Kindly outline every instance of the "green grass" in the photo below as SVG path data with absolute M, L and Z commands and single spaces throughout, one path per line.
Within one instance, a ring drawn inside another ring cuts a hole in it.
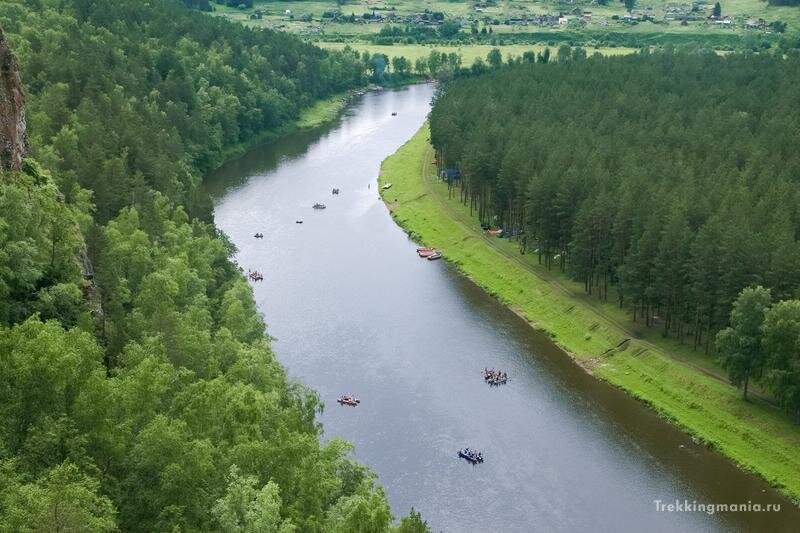
M 721 379 L 721 371 L 711 360 L 674 341 L 662 339 L 658 332 L 631 321 L 629 316 L 612 304 L 601 303 L 584 296 L 581 286 L 540 267 L 531 255 L 521 256 L 513 243 L 483 234 L 476 218 L 456 200 L 448 199 L 447 186 L 435 179 L 435 166 L 430 163 L 434 153 L 427 140 L 429 133 L 427 124 L 395 154 L 383 162 L 380 183 L 392 182 L 393 187 L 385 193 L 385 199 L 397 223 L 422 243 L 442 249 L 447 259 L 490 294 L 547 333 L 589 371 L 649 404 L 664 417 L 732 459 L 743 468 L 759 475 L 793 499 L 800 500 L 800 428 L 764 401 L 743 402 L 739 391 Z M 620 351 L 616 346 L 638 334 Z
M 401 56 L 405 57 L 413 63 L 417 58 L 427 58 L 432 50 L 448 53 L 455 52 L 461 56 L 463 66 L 470 66 L 476 58 L 485 60 L 488 53 L 494 48 L 500 49 L 505 60 L 511 57 L 520 57 L 526 51 L 542 52 L 547 46 L 542 45 L 525 45 L 521 44 L 500 46 L 482 45 L 449 46 L 443 45 L 424 45 L 418 44 L 414 45 L 396 44 L 391 46 L 356 43 L 337 43 L 321 42 L 317 44 L 323 48 L 329 49 L 340 50 L 348 46 L 360 52 L 367 51 L 372 54 L 377 53 L 385 54 L 390 57 Z M 599 52 L 605 55 L 617 55 L 631 53 L 636 49 L 623 47 L 609 48 L 600 47 L 596 49 L 590 49 L 589 53 Z M 555 53 L 555 48 L 550 51 Z
M 320 100 L 312 106 L 303 110 L 296 123 L 297 129 L 310 129 L 334 120 L 341 112 L 347 104 L 350 92 L 345 92 L 333 96 L 324 100 Z

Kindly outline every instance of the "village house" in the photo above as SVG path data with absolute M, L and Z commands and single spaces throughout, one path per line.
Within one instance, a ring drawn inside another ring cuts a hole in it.
M 728 16 L 722 17 L 718 17 L 710 16 L 707 20 L 712 23 L 716 25 L 725 27 L 729 27 L 734 25 L 734 19 Z
M 708 10 L 708 5 L 696 3 L 691 4 L 687 3 L 668 3 L 665 7 L 665 12 L 664 19 L 668 21 L 678 20 L 685 21 L 701 21 L 706 19 L 706 13 Z
M 655 18 L 655 10 L 651 7 L 647 7 L 642 9 L 633 9 L 630 14 L 637 20 L 651 20 Z
M 768 26 L 766 20 L 761 18 L 757 19 L 750 19 L 745 22 L 745 28 L 752 30 L 765 30 Z

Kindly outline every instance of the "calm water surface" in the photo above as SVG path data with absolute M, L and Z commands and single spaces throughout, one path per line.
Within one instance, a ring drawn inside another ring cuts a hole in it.
M 379 165 L 418 130 L 428 112 L 433 86 L 421 85 L 399 91 L 367 94 L 338 122 L 321 130 L 300 133 L 256 150 L 222 168 L 209 178 L 217 224 L 237 246 L 240 266 L 263 271 L 266 280 L 255 285 L 255 296 L 276 341 L 273 348 L 292 376 L 318 391 L 327 406 L 321 417 L 327 437 L 342 437 L 356 444 L 355 457 L 376 471 L 396 514 L 406 514 L 413 505 L 436 531 L 458 532 L 597 531 L 798 531 L 800 512 L 763 483 L 737 470 L 726 459 L 705 450 L 624 394 L 589 377 L 548 341 L 444 263 L 417 259 L 414 243 L 393 223 L 375 188 Z M 655 500 L 672 500 L 727 503 L 778 502 L 784 507 L 781 513 L 746 513 L 656 512 Z M 512 379 L 506 387 L 488 388 L 480 373 L 484 367 L 504 368 Z M 454 456 L 465 445 L 482 450 L 487 462 L 474 467 Z M 357 409 L 338 406 L 335 398 L 349 392 L 363 400 Z M 328 209 L 314 212 L 313 203 L 324 202 Z M 340 196 L 331 196 L 333 186 L 342 190 Z M 262 241 L 251 237 L 263 231 Z

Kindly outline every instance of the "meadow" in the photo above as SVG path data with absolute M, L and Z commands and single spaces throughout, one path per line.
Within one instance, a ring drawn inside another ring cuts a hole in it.
M 504 59 L 520 57 L 525 51 L 542 52 L 548 45 L 531 45 L 519 44 L 494 46 L 486 44 L 466 45 L 445 45 L 433 44 L 427 45 L 417 44 L 409 45 L 405 44 L 385 45 L 375 45 L 357 42 L 353 43 L 319 42 L 319 46 L 327 49 L 342 50 L 346 45 L 360 52 L 366 51 L 372 54 L 384 54 L 390 57 L 404 57 L 413 63 L 418 58 L 428 58 L 432 50 L 444 53 L 455 53 L 461 56 L 463 66 L 469 66 L 477 59 L 485 60 L 487 55 L 492 49 L 497 48 L 501 51 Z M 606 55 L 620 55 L 634 52 L 635 48 L 619 47 L 596 47 L 588 49 L 589 54 L 596 52 Z M 555 49 L 551 48 L 551 53 L 555 53 Z

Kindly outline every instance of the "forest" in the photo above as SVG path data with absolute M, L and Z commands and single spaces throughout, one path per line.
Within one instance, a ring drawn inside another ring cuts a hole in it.
M 146 190 L 157 190 L 208 221 L 208 208 L 198 196 L 199 174 L 221 164 L 230 148 L 292 123 L 300 110 L 316 100 L 364 83 L 363 66 L 352 54 L 332 54 L 283 33 L 254 30 L 188 10 L 178 1 L 155 0 L 147 7 L 136 1 L 84 0 L 56 2 L 36 1 L 3 2 L 0 6 L 0 21 L 24 67 L 25 84 L 29 97 L 29 126 L 40 163 L 56 171 L 63 192 L 71 201 L 76 187 L 93 191 L 97 219 L 104 222 Z
M 17 56 L 26 98 L 31 151 L 20 170 L 0 172 L 0 531 L 222 531 L 253 532 L 332 531 L 336 532 L 427 531 L 427 526 L 414 511 L 393 527 L 390 507 L 372 472 L 349 457 L 350 444 L 335 438 L 323 443 L 316 416 L 323 406 L 314 392 L 290 380 L 270 349 L 270 340 L 248 284 L 231 258 L 234 248 L 210 221 L 209 204 L 199 190 L 202 174 L 248 140 L 289 128 L 301 109 L 323 97 L 363 83 L 366 77 L 358 57 L 322 51 L 287 35 L 248 29 L 186 9 L 179 0 L 20 0 L 0 3 L 0 25 Z
M 795 419 L 800 420 L 800 351 L 791 335 L 800 289 L 800 190 L 796 183 L 800 174 L 800 56 L 738 53 L 724 57 L 703 51 L 679 54 L 669 50 L 623 57 L 587 57 L 583 51 L 561 47 L 554 62 L 531 62 L 495 69 L 486 75 L 458 78 L 439 89 L 431 116 L 431 139 L 442 166 L 460 168 L 462 179 L 450 182 L 451 192 L 476 211 L 485 228 L 496 227 L 518 240 L 520 252 L 537 254 L 540 262 L 582 282 L 587 294 L 600 299 L 613 299 L 644 324 L 720 358 L 734 384 L 746 386 L 749 378 L 757 379 Z M 744 320 L 734 303 L 748 286 L 768 293 Z M 780 342 L 766 338 L 780 315 Z M 772 301 L 775 315 L 764 314 Z

